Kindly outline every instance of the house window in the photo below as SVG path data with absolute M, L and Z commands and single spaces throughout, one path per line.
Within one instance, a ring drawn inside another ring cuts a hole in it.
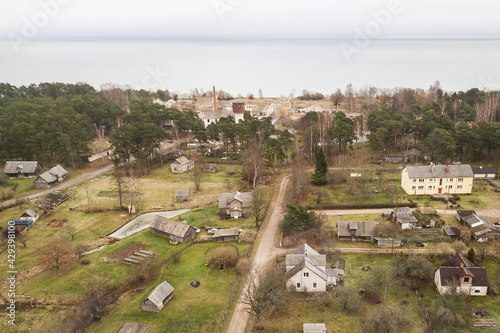
M 419 179 L 420 184 L 421 183 L 425 181 L 424 179 Z
M 434 182 L 436 180 L 432 179 L 429 179 L 429 182 Z
M 470 278 L 468 277 L 464 277 L 464 283 L 469 283 L 470 282 Z
M 301 284 L 299 283 L 296 284 L 296 289 L 301 289 Z
M 428 189 L 432 189 L 432 186 L 428 186 Z
M 457 189 L 462 189 L 462 185 L 457 185 Z
M 453 188 L 453 185 L 449 185 L 448 188 L 451 189 Z
M 304 278 L 308 278 L 309 276 L 309 272 L 304 272 L 303 275 Z
M 449 178 L 451 179 L 448 179 L 448 182 L 453 182 L 453 178 Z
M 413 179 L 413 183 L 416 183 L 416 179 Z
M 479 293 L 482 291 L 478 288 L 477 287 L 474 291 L 474 293 Z
M 463 182 L 463 178 L 458 178 L 458 182 Z
M 313 289 L 317 289 L 317 283 L 313 283 L 312 287 Z
M 424 188 L 424 186 L 418 186 L 418 190 L 423 190 Z
M 174 167 L 174 171 L 177 171 L 177 169 L 178 168 Z
M 234 209 L 237 209 L 238 208 L 237 203 L 234 203 Z
M 412 190 L 415 190 L 416 188 L 416 186 L 412 186 Z

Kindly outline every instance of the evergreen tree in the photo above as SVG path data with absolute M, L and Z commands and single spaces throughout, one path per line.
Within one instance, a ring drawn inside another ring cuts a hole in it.
M 319 185 L 320 186 L 326 184 L 326 177 L 328 170 L 328 166 L 323 149 L 320 147 L 316 155 L 316 159 L 315 170 L 312 176 L 311 184 L 315 185 Z
M 470 262 L 474 263 L 475 261 L 475 252 L 473 248 L 470 248 L 470 249 L 467 254 L 467 258 Z

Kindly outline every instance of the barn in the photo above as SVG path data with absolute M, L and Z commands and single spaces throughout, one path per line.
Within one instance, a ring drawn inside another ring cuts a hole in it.
M 218 229 L 213 236 L 216 241 L 222 241 L 220 242 L 229 241 L 238 241 L 239 237 L 240 230 L 237 228 L 228 228 L 226 229 Z
M 63 180 L 67 177 L 68 172 L 64 168 L 58 165 L 46 172 L 37 177 L 37 178 L 34 182 L 34 187 L 37 189 L 46 189 L 51 187 L 57 183 Z
M 141 303 L 143 311 L 154 312 L 159 312 L 168 301 L 173 297 L 173 293 L 174 289 L 167 281 L 165 281 L 157 286 L 147 298 Z
M 151 226 L 151 233 L 182 243 L 183 243 L 195 238 L 197 234 L 195 228 L 185 223 L 179 222 L 157 215 L 155 217 Z
M 38 176 L 42 171 L 42 166 L 36 161 L 7 161 L 4 168 L 4 172 L 7 176 L 12 177 L 25 178 L 29 178 Z

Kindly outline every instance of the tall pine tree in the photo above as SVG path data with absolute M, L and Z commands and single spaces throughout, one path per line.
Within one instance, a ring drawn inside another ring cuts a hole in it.
M 314 185 L 318 185 L 320 186 L 326 184 L 326 177 L 328 169 L 328 165 L 326 161 L 325 155 L 323 150 L 321 146 L 316 154 L 316 159 L 315 170 L 313 174 L 312 175 L 311 183 Z

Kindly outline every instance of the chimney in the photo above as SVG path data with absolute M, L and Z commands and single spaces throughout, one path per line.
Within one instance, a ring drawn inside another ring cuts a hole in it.
M 464 268 L 464 263 L 460 263 L 460 268 L 464 269 L 462 268 Z
M 446 171 L 448 174 L 450 170 L 449 169 L 449 165 L 447 165 L 446 167 Z
M 213 86 L 213 110 L 214 112 L 217 111 L 217 98 L 215 86 Z

